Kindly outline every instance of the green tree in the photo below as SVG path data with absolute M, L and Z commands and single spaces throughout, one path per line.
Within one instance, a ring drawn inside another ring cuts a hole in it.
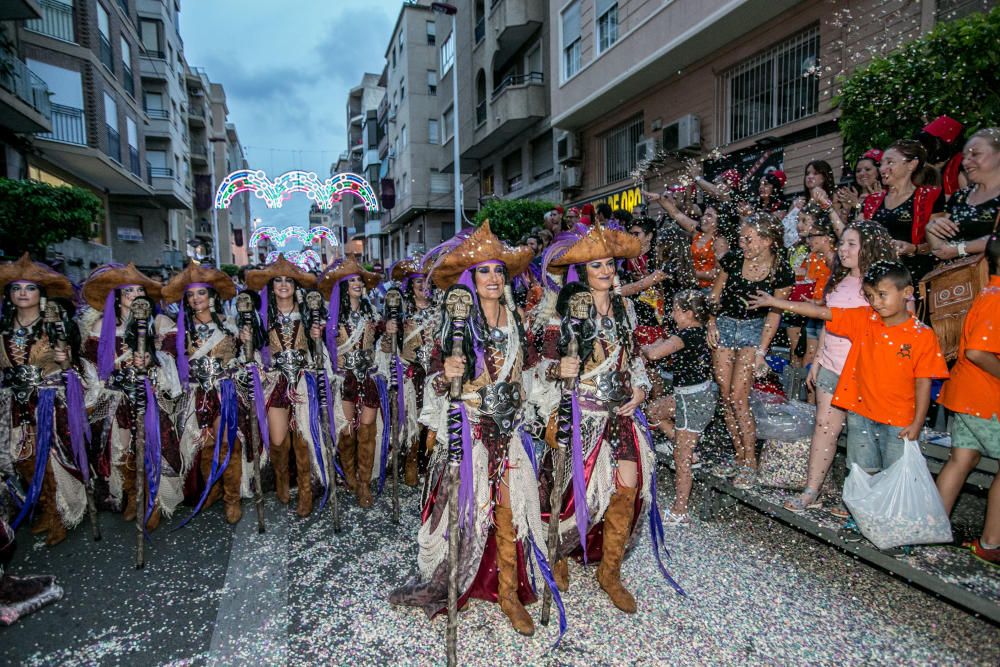
M 239 269 L 238 265 L 230 264 L 221 264 L 220 269 L 221 271 L 231 277 L 237 276 Z
M 538 200 L 519 200 L 491 199 L 484 204 L 475 217 L 476 226 L 481 225 L 485 220 L 489 220 L 491 230 L 501 239 L 511 244 L 516 244 L 523 236 L 534 228 L 542 226 L 544 214 L 556 207 L 554 203 Z
M 870 147 L 884 148 L 897 139 L 908 138 L 928 121 L 942 114 L 951 116 L 972 130 L 1000 125 L 1000 33 L 1000 7 L 985 13 L 976 13 L 962 19 L 941 23 L 926 35 L 907 44 L 883 58 L 876 59 L 847 77 L 836 100 L 841 112 L 839 123 L 845 146 L 845 156 L 851 163 Z
M 36 181 L 0 178 L 0 247 L 5 255 L 15 257 L 27 251 L 35 258 L 43 258 L 48 246 L 75 237 L 86 239 L 95 235 L 95 226 L 104 214 L 102 201 L 85 189 L 68 186 L 54 186 Z

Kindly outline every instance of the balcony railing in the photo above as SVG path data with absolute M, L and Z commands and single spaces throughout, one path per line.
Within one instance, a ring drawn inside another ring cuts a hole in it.
M 507 87 L 514 86 L 532 84 L 540 84 L 544 83 L 544 75 L 539 72 L 533 72 L 523 75 L 511 75 L 504 78 L 494 89 L 492 95 L 492 99 L 496 99 Z
M 121 162 L 121 145 L 119 132 L 110 126 L 106 124 L 107 141 L 106 154 L 113 160 L 119 163 Z
M 126 14 L 129 14 L 130 9 L 129 8 L 128 0 L 118 0 L 119 5 Z
M 487 104 L 485 100 L 476 105 L 476 124 L 479 125 L 485 123 L 486 119 L 487 109 Z
M 485 35 L 485 17 L 481 17 L 476 24 L 474 34 L 474 44 L 478 44 L 484 39 Z
M 173 178 L 173 172 L 172 168 L 164 167 L 153 167 L 151 166 L 147 168 L 151 178 Z
M 100 60 L 105 67 L 113 74 L 114 70 L 113 65 L 113 58 L 111 42 L 102 34 L 99 39 L 100 45 Z
M 79 145 L 86 145 L 86 137 L 83 110 L 53 103 L 51 109 L 52 132 L 38 135 L 41 138 Z
M 152 171 L 151 163 L 147 159 L 146 163 L 146 178 L 145 180 L 148 185 L 152 186 L 152 175 L 151 171 Z
M 146 108 L 145 113 L 152 119 L 156 119 L 169 120 L 170 117 L 168 109 L 154 109 Z
M 150 50 L 148 49 L 142 54 L 149 58 L 153 58 L 161 60 L 166 60 L 166 55 L 163 51 L 155 50 Z
M 135 86 L 133 72 L 131 68 L 127 64 L 123 62 L 123 83 L 126 91 L 134 100 L 135 96 Z
M 59 0 L 39 0 L 39 4 L 42 10 L 42 18 L 30 20 L 25 23 L 25 27 L 29 30 L 68 42 L 75 42 L 75 34 L 73 20 L 73 5 Z
M 46 83 L 29 69 L 25 63 L 12 54 L 0 49 L 0 87 L 5 88 L 47 118 L 51 116 L 51 106 L 49 98 L 49 90 Z
M 129 145 L 129 152 L 130 168 L 133 174 L 141 177 L 141 164 L 138 149 Z

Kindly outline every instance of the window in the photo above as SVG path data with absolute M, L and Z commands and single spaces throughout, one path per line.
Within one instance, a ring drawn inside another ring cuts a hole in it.
M 639 114 L 601 136 L 600 139 L 603 149 L 604 175 L 604 184 L 608 184 L 628 178 L 635 167 L 636 162 L 635 158 L 636 154 L 635 147 L 642 139 L 644 126 L 643 115 Z
M 432 21 L 426 21 L 426 40 L 428 45 L 436 45 L 436 23 Z
M 533 141 L 531 145 L 531 171 L 533 179 L 537 180 L 553 175 L 554 171 L 553 150 L 553 138 L 551 132 L 547 133 Z
M 401 25 L 400 31 L 398 37 L 397 44 L 401 56 L 402 50 L 404 43 L 404 30 Z
M 444 76 L 450 70 L 454 63 L 455 53 L 454 36 L 453 34 L 449 34 L 440 50 L 440 63 L 441 75 Z
M 125 38 L 123 34 L 120 38 L 120 42 L 123 70 L 122 80 L 126 91 L 131 97 L 135 98 L 135 87 L 132 66 L 131 48 L 129 43 Z
M 506 189 L 508 193 L 516 192 L 523 187 L 522 172 L 522 157 L 521 150 L 519 149 L 503 158 L 503 164 L 504 176 L 506 180 Z
M 396 67 L 396 58 L 397 58 L 395 49 L 391 49 L 391 67 L 394 68 Z
M 149 56 L 163 59 L 164 55 L 161 48 L 160 42 L 159 31 L 160 25 L 158 21 L 142 19 L 140 22 L 140 31 L 142 44 Z
M 598 53 L 602 53 L 613 45 L 618 39 L 618 5 L 617 0 L 595 0 L 595 6 L 597 18 L 597 33 Z
M 81 145 L 85 145 L 87 141 L 84 120 L 82 78 L 80 72 L 33 60 L 29 58 L 26 62 L 30 70 L 46 82 L 51 94 L 52 123 L 53 129 L 51 133 L 39 135 L 48 139 Z
M 451 178 L 449 174 L 440 172 L 432 169 L 430 173 L 430 192 L 433 194 L 440 194 L 449 193 L 451 190 Z
M 819 89 L 819 77 L 813 74 L 818 61 L 819 47 L 819 29 L 815 26 L 739 64 L 724 74 L 724 87 L 727 97 L 726 113 L 728 142 L 736 141 L 806 117 L 818 111 Z
M 438 144 L 440 139 L 439 134 L 439 121 L 436 119 L 428 119 L 428 143 L 434 145 Z
M 399 99 L 401 103 L 405 98 L 405 78 L 401 78 L 400 81 L 400 95 Z
M 562 33 L 561 37 L 563 72 L 563 79 L 569 79 L 579 71 L 581 66 L 581 45 L 580 12 L 579 0 L 576 0 L 562 12 Z
M 400 181 L 400 188 L 401 194 L 405 195 L 408 190 L 408 178 L 406 173 L 404 172 Z
M 173 174 L 172 170 L 167 166 L 167 155 L 166 151 L 160 150 L 146 150 L 146 158 L 150 165 L 150 175 L 156 177 L 171 177 Z
M 483 170 L 480 181 L 480 189 L 483 196 L 495 195 L 494 171 L 492 166 Z
M 400 132 L 400 144 L 401 148 L 405 150 L 408 142 L 408 138 L 407 125 L 402 125 Z
M 444 133 L 444 142 L 446 143 L 453 137 L 453 106 L 449 106 L 445 111 L 442 118 L 442 122 Z
M 427 79 L 428 95 L 436 95 L 437 89 L 438 79 L 436 70 L 427 70 Z
M 104 98 L 107 141 L 106 150 L 106 154 L 111 158 L 117 162 L 121 162 L 121 154 L 120 135 L 118 129 L 118 113 L 116 101 L 109 94 L 105 93 Z
M 543 73 L 543 65 L 542 58 L 541 45 L 539 42 L 529 51 L 525 58 L 525 74 Z
M 107 12 L 100 3 L 97 3 L 98 25 L 100 34 L 99 39 L 99 52 L 100 60 L 105 67 L 113 74 L 114 69 L 113 62 L 112 48 L 110 40 L 110 25 L 109 16 Z
M 138 145 L 138 139 L 136 121 L 130 117 L 126 117 L 127 127 L 127 136 L 129 159 L 129 167 L 132 173 L 137 176 L 141 176 L 141 166 Z

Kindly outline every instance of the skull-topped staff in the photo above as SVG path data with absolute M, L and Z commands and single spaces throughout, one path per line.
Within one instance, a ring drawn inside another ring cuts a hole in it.
M 386 322 L 392 321 L 396 324 L 397 332 L 389 337 L 392 360 L 392 366 L 389 372 L 390 377 L 389 386 L 389 396 L 391 432 L 392 472 L 392 516 L 395 523 L 399 523 L 399 494 L 398 455 L 400 444 L 400 423 L 401 416 L 398 404 L 398 398 L 403 390 L 401 385 L 402 378 L 398 376 L 396 370 L 399 366 L 398 347 L 402 316 L 403 304 L 402 293 L 394 287 L 387 290 L 384 297 L 385 315 Z
M 255 414 L 250 417 L 251 427 L 251 443 L 253 455 L 253 475 L 255 491 L 255 503 L 258 527 L 258 533 L 262 534 L 266 530 L 264 518 L 261 471 L 260 467 L 261 447 L 261 437 L 260 426 Z M 236 298 L 236 308 L 241 328 L 248 328 L 252 333 L 256 327 L 255 316 L 255 308 L 252 297 L 245 291 L 238 294 Z M 244 345 L 241 352 L 245 368 L 252 374 L 259 374 L 259 369 L 253 356 L 252 345 Z M 250 383 L 249 398 L 251 405 L 258 401 L 264 401 L 266 397 L 256 394 L 255 388 L 258 383 L 255 381 Z
M 322 449 L 329 455 L 330 468 L 327 472 L 329 482 L 330 498 L 334 533 L 340 533 L 341 527 L 336 482 L 336 467 L 337 445 L 333 439 L 335 424 L 330 424 L 329 405 L 333 388 L 328 385 L 329 377 L 325 372 L 326 366 L 325 360 L 326 348 L 322 341 L 313 341 L 313 358 L 317 380 L 317 392 L 320 406 L 322 430 Z M 309 314 L 309 329 L 318 324 L 324 326 L 328 315 L 322 294 L 316 290 L 310 290 L 305 297 L 306 308 Z

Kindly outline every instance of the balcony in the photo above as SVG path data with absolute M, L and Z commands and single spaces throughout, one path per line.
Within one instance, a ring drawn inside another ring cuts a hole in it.
M 207 146 L 196 144 L 191 147 L 190 155 L 192 163 L 196 163 L 207 166 L 209 162 L 208 151 Z
M 145 135 L 149 137 L 170 138 L 172 135 L 173 127 L 170 121 L 170 115 L 169 110 L 163 109 L 154 109 L 146 108 L 145 112 L 150 121 L 146 128 Z
M 123 63 L 123 87 L 130 97 L 135 98 L 135 85 L 133 72 L 129 64 Z
M 73 6 L 59 0 L 38 0 L 41 8 L 41 18 L 30 20 L 25 23 L 26 29 L 60 40 L 75 43 L 75 36 L 73 10 Z
M 160 51 L 143 51 L 140 58 L 140 74 L 143 79 L 166 81 L 170 75 L 170 65 L 166 62 L 164 53 Z
M 129 145 L 129 165 L 132 173 L 141 178 L 141 164 L 138 149 Z
M 174 175 L 173 169 L 166 167 L 153 167 L 148 167 L 149 179 L 157 202 L 169 209 L 190 209 L 192 205 L 192 194 Z
M 38 135 L 42 138 L 54 141 L 85 146 L 87 145 L 84 121 L 84 110 L 51 103 L 51 132 Z
M 197 103 L 189 108 L 187 115 L 188 121 L 191 127 L 205 127 L 206 121 L 205 109 L 203 104 Z
M 478 125 L 474 131 L 472 144 L 462 155 L 463 159 L 482 159 L 501 149 L 532 125 L 547 115 L 547 93 L 543 75 L 537 72 L 526 75 L 508 76 L 494 89 L 489 107 L 485 112 L 485 122 Z
M 503 63 L 510 59 L 532 36 L 542 26 L 547 10 L 548 4 L 535 0 L 491 0 L 489 22 L 497 37 L 497 48 L 493 62 Z
M 20 20 L 39 19 L 42 15 L 42 10 L 37 0 L 10 0 L 0 4 L 0 21 L 5 21 L 10 20 L 15 21 Z
M 121 163 L 121 142 L 119 132 L 110 126 L 106 125 L 107 142 L 106 149 L 106 155 L 116 162 Z
M 33 133 L 52 131 L 51 108 L 48 88 L 45 82 L 32 72 L 25 63 L 11 54 L 0 49 L 0 125 L 15 132 Z

